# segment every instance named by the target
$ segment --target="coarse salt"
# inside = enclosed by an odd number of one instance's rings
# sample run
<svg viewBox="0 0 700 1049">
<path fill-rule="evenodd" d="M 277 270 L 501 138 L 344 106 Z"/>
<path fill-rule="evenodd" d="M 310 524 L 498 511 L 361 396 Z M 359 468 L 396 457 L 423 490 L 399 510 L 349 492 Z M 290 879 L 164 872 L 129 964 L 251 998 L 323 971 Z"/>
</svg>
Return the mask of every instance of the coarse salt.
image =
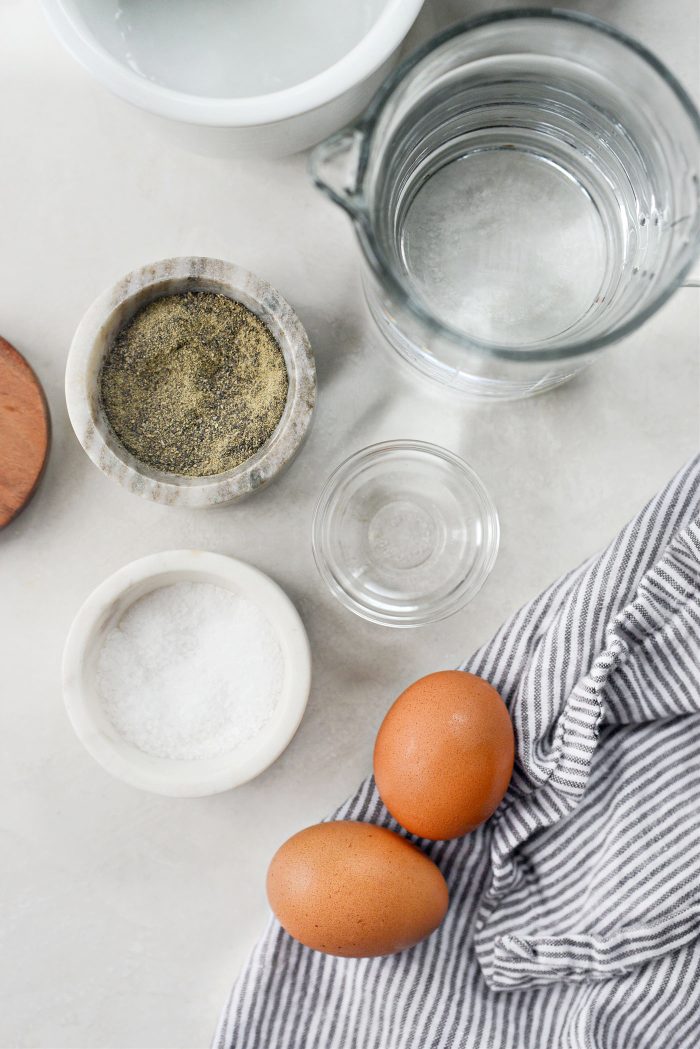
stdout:
<svg viewBox="0 0 700 1049">
<path fill-rule="evenodd" d="M 119 735 L 145 753 L 163 758 L 192 760 L 210 758 L 232 751 L 259 733 L 272 716 L 280 698 L 284 674 L 284 662 L 278 638 L 266 615 L 257 605 L 224 588 L 209 583 L 185 582 L 161 587 L 136 600 L 108 630 L 97 657 L 96 676 L 98 692 L 108 718 Z"/>
</svg>

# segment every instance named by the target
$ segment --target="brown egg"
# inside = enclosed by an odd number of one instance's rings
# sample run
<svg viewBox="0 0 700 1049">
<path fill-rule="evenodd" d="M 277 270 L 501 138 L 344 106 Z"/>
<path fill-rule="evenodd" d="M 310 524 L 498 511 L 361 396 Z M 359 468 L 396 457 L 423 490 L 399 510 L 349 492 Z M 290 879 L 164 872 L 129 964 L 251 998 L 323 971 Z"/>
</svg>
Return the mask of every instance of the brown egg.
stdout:
<svg viewBox="0 0 700 1049">
<path fill-rule="evenodd" d="M 267 893 L 272 910 L 286 931 L 306 946 L 330 954 L 348 957 L 371 957 L 389 954 L 411 947 L 435 930 L 445 915 L 448 904 L 448 891 L 444 878 L 435 864 L 412 844 L 388 829 L 354 821 L 336 821 L 312 826 L 294 835 L 275 854 L 268 870 Z"/>
<path fill-rule="evenodd" d="M 504 797 L 511 778 L 514 758 L 514 734 L 508 711 L 497 691 L 480 677 L 461 671 L 442 671 L 421 678 L 402 693 L 389 710 L 379 730 L 374 749 L 374 774 L 378 790 L 385 805 L 396 820 L 411 833 L 427 839 L 448 839 L 464 835 L 489 818 Z"/>
</svg>

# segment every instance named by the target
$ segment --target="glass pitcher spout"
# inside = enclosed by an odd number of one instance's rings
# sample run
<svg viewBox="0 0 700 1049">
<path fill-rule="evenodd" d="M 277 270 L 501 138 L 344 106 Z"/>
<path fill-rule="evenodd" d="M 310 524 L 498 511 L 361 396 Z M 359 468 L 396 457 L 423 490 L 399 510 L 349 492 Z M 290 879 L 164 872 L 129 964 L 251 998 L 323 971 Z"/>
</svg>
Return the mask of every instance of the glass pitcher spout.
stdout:
<svg viewBox="0 0 700 1049">
<path fill-rule="evenodd" d="M 350 126 L 320 143 L 312 152 L 310 158 L 310 171 L 315 185 L 325 193 L 332 201 L 349 213 L 353 219 L 358 219 L 366 210 L 362 187 L 363 146 L 365 139 L 364 133 L 358 127 Z"/>
</svg>

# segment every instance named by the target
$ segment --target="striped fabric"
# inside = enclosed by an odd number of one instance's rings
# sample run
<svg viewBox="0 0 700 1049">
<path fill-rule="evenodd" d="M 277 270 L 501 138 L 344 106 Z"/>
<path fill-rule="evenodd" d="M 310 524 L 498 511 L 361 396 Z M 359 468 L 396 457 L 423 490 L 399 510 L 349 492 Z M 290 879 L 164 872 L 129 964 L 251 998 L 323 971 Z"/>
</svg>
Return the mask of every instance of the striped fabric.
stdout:
<svg viewBox="0 0 700 1049">
<path fill-rule="evenodd" d="M 559 581 L 514 616 L 492 640 L 463 665 L 494 684 L 509 704 L 517 735 L 516 773 L 506 799 L 488 824 L 463 839 L 421 844 L 446 876 L 452 901 L 442 928 L 417 947 L 389 958 L 358 960 L 331 958 L 300 947 L 272 921 L 234 988 L 214 1041 L 217 1049 L 692 1049 L 700 1046 L 700 456 L 651 501 L 603 553 Z M 369 779 L 335 816 L 374 822 L 395 828 Z"/>
</svg>

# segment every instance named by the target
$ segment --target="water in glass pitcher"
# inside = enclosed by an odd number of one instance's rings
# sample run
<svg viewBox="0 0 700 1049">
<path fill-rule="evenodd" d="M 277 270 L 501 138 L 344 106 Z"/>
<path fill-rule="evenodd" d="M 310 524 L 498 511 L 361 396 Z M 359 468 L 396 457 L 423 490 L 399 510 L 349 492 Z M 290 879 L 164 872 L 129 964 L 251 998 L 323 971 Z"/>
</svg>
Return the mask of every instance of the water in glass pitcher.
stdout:
<svg viewBox="0 0 700 1049">
<path fill-rule="evenodd" d="M 588 192 L 567 171 L 533 153 L 498 148 L 470 153 L 442 167 L 421 187 L 409 207 L 402 230 L 401 255 L 417 294 L 443 322 L 484 342 L 528 345 L 562 333 L 576 325 L 595 304 L 605 277 L 607 248 L 604 224 Z"/>
<path fill-rule="evenodd" d="M 517 77 L 499 64 L 498 76 L 488 76 L 488 65 L 472 75 L 437 87 L 398 125 L 375 192 L 374 211 L 379 235 L 409 284 L 413 296 L 442 324 L 482 343 L 516 348 L 590 339 L 618 324 L 652 292 L 664 254 L 664 215 L 659 209 L 656 188 L 664 172 L 655 170 L 653 145 L 642 151 L 633 113 L 628 126 L 620 120 L 621 105 L 607 100 L 597 82 L 588 83 L 571 63 L 540 59 L 531 71 L 521 58 Z"/>
</svg>

